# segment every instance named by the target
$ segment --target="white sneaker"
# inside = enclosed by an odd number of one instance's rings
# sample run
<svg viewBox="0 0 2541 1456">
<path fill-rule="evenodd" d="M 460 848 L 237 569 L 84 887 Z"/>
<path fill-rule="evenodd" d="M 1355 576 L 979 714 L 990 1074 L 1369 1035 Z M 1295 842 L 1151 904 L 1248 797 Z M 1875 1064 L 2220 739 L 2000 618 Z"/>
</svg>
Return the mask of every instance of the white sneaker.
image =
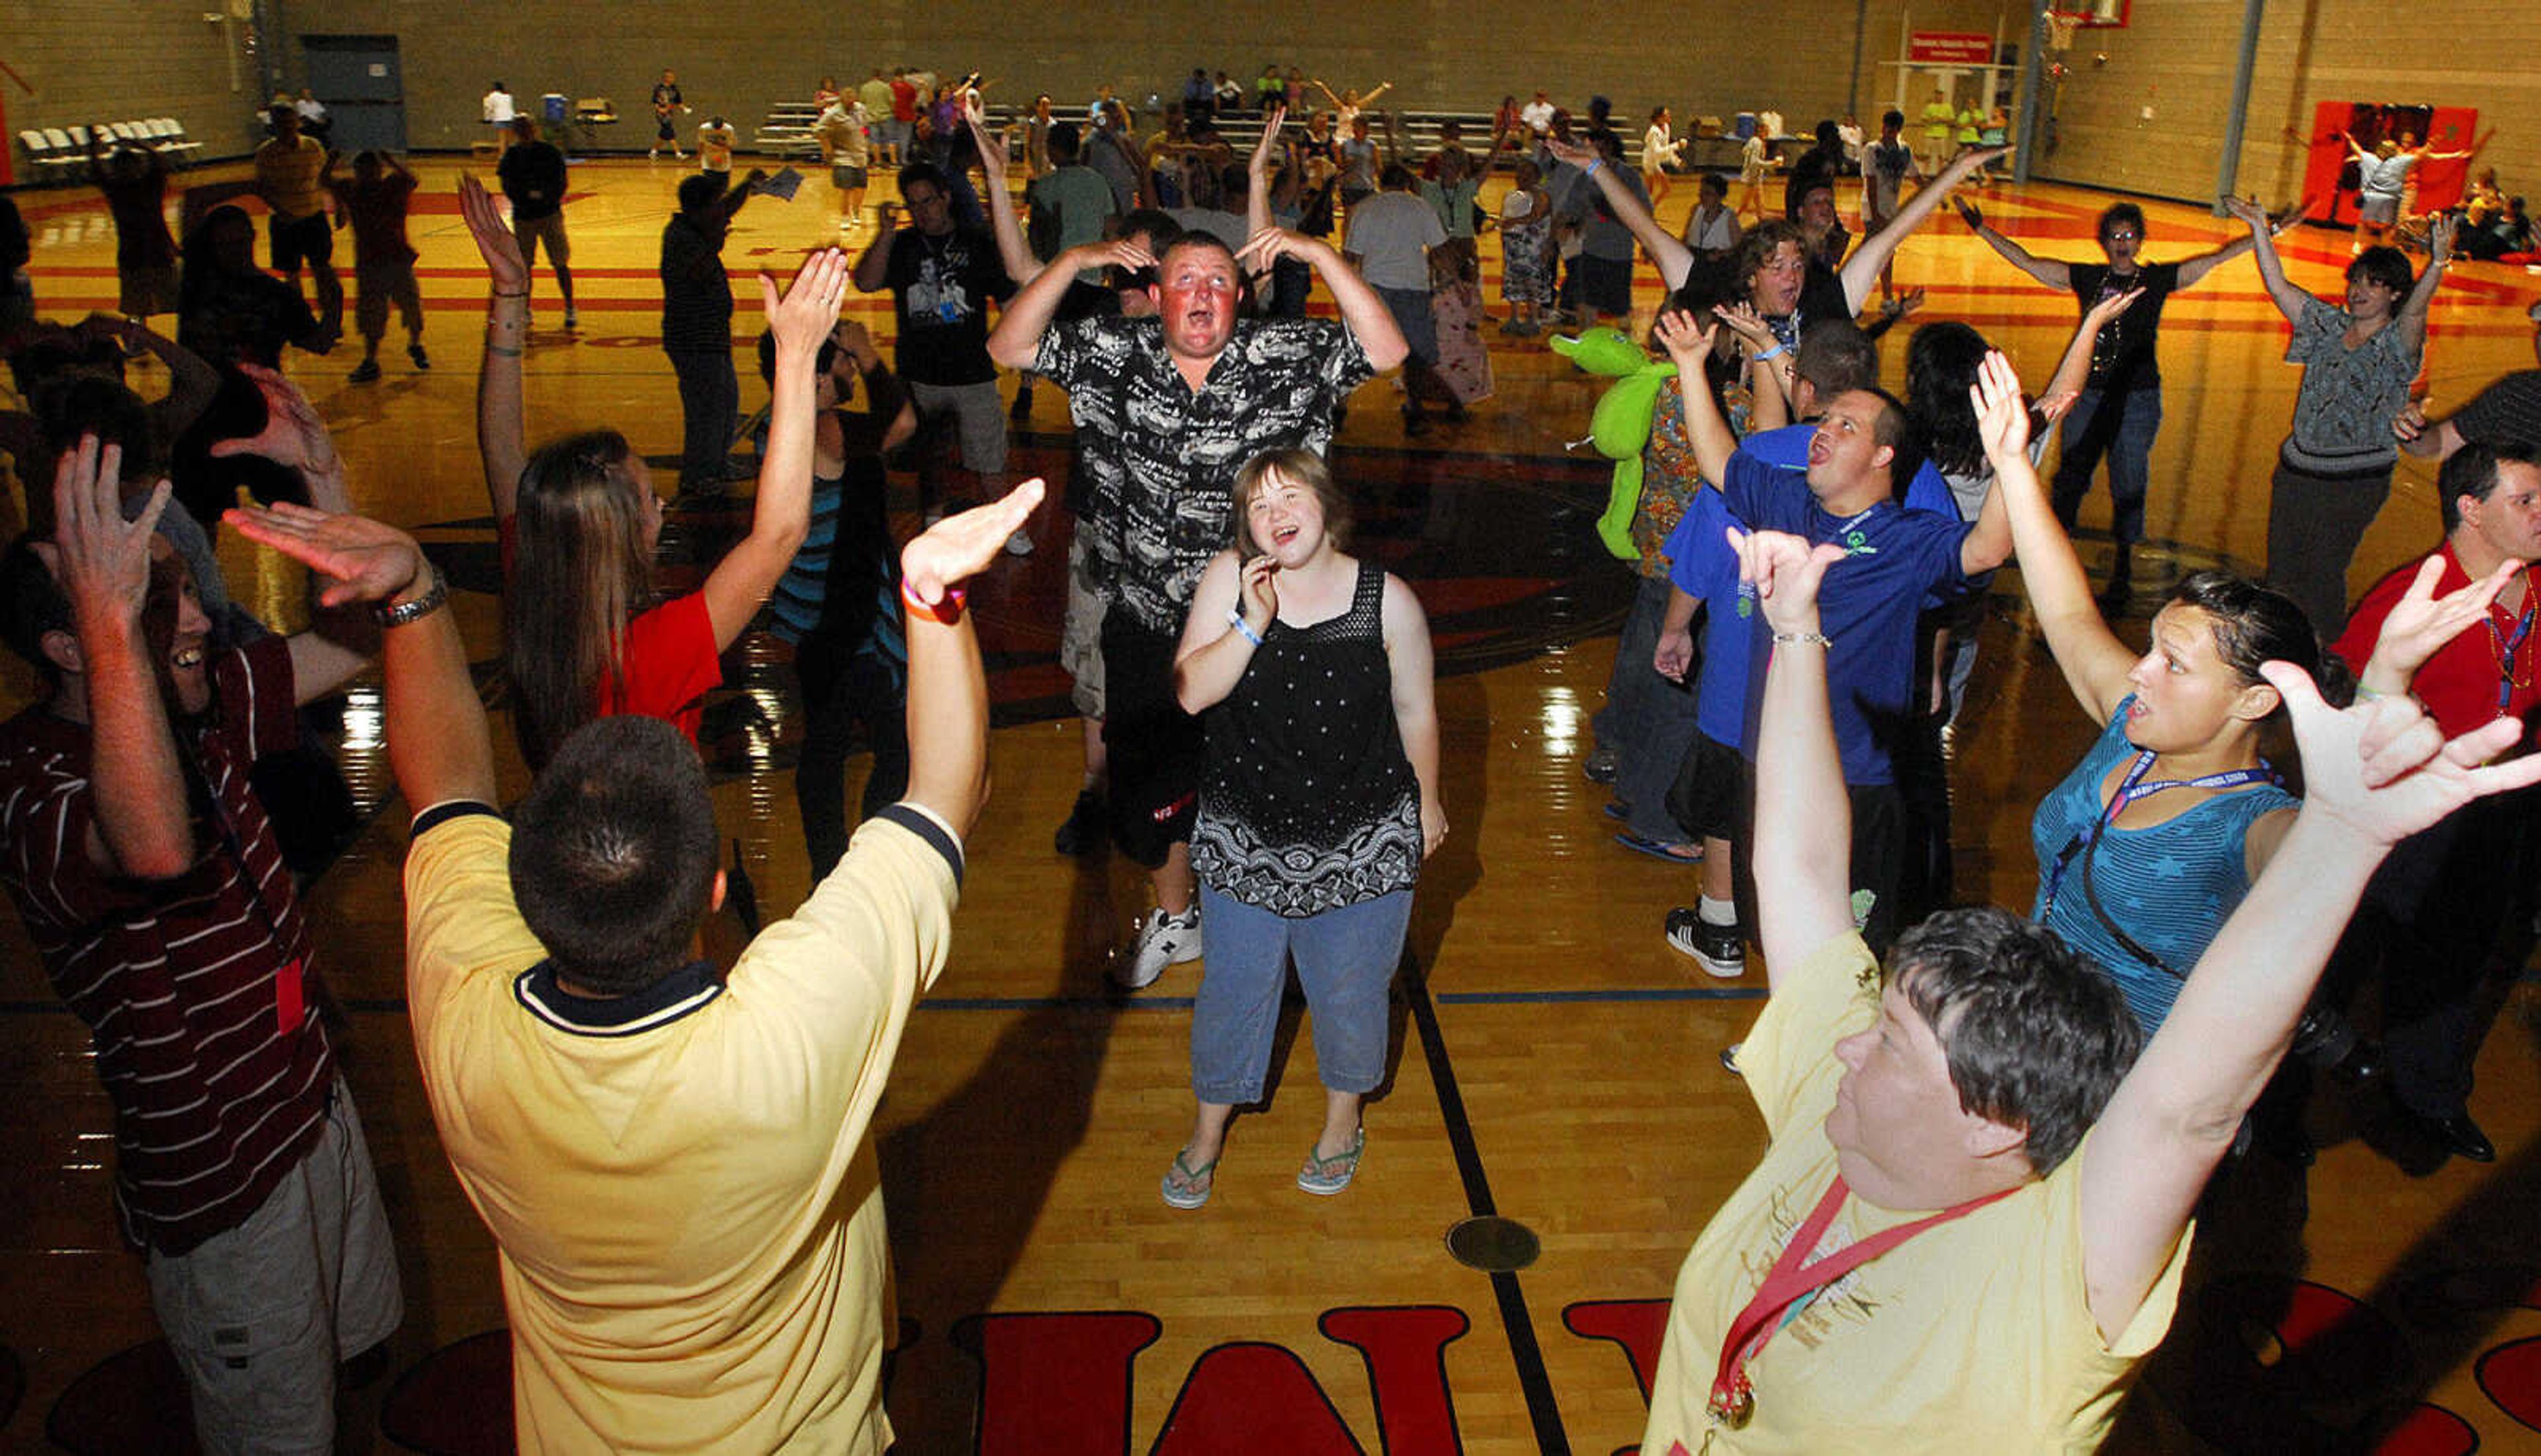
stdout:
<svg viewBox="0 0 2541 1456">
<path fill-rule="evenodd" d="M 1027 532 L 1019 529 L 1011 534 L 1005 543 L 1004 549 L 1007 554 L 1018 557 L 1029 556 L 1035 549 L 1032 539 Z"/>
<path fill-rule="evenodd" d="M 1125 989 L 1136 990 L 1153 984 L 1169 966 L 1197 960 L 1203 953 L 1199 913 L 1197 904 L 1178 917 L 1156 909 L 1142 922 L 1125 951 L 1116 951 L 1112 967 L 1113 979 Z"/>
</svg>

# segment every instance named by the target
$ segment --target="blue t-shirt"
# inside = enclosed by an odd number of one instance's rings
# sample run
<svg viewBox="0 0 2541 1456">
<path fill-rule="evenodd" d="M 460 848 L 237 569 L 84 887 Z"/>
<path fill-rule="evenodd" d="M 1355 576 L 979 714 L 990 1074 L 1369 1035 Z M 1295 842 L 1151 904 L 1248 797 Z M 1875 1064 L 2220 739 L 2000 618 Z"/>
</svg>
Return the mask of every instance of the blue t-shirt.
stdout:
<svg viewBox="0 0 2541 1456">
<path fill-rule="evenodd" d="M 1735 589 L 1735 559 L 1728 562 L 1729 587 L 1722 588 L 1719 563 L 1706 555 L 1729 556 L 1719 534 L 1724 524 L 1788 532 L 1813 542 L 1841 541 L 1850 557 L 1830 569 L 1820 592 L 1821 630 L 1833 641 L 1828 667 L 1833 724 L 1848 785 L 1883 785 L 1893 782 L 1889 748 L 1907 718 L 1913 690 L 1917 620 L 1927 593 L 1964 585 L 1959 555 L 1970 526 L 1958 520 L 1945 484 L 1933 479 L 1940 510 L 1904 508 L 1887 501 L 1846 520 L 1820 509 L 1801 470 L 1772 463 L 1750 449 L 1760 439 L 1779 457 L 1786 457 L 1788 430 L 1754 437 L 1731 457 L 1720 497 L 1726 520 L 1691 508 L 1669 545 L 1675 583 L 1714 607 L 1700 697 L 1707 711 L 1717 698 L 1740 705 L 1740 719 L 1749 719 L 1747 700 L 1762 677 L 1750 671 L 1756 619 Z M 1704 732 L 1753 755 L 1753 734 L 1743 723 L 1735 738 L 1713 731 L 1722 720 L 1715 711 L 1698 718 Z M 1738 670 L 1753 681 L 1715 677 L 1714 650 L 1729 649 L 1721 670 Z M 1751 639 L 1743 650 L 1721 634 L 1740 629 Z"/>
</svg>

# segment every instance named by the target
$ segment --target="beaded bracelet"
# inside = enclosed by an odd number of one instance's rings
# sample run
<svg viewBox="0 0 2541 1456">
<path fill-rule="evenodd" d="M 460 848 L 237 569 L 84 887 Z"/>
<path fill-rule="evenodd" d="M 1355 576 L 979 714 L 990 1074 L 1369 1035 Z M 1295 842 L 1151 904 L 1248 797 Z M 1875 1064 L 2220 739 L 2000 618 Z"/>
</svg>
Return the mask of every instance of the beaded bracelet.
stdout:
<svg viewBox="0 0 2541 1456">
<path fill-rule="evenodd" d="M 1822 633 L 1814 631 L 1798 632 L 1775 631 L 1771 638 L 1776 644 L 1813 645 L 1830 649 L 1833 645 L 1831 639 Z"/>
</svg>

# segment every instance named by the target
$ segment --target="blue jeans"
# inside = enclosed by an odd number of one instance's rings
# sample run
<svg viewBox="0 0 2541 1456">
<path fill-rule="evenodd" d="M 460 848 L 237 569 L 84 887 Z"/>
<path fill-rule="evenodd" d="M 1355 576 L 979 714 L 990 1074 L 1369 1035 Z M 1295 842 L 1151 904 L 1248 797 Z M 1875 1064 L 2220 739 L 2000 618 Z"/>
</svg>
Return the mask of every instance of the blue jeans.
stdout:
<svg viewBox="0 0 2541 1456">
<path fill-rule="evenodd" d="M 2112 509 L 2112 534 L 2120 544 L 2131 546 L 2143 538 L 2144 506 L 2149 484 L 2149 455 L 2162 419 L 2162 399 L 2157 386 L 2111 396 L 2089 389 L 2082 391 L 2063 424 L 2063 451 L 2053 480 L 2052 505 L 2059 520 L 2069 532 L 2103 453 L 2107 457 Z"/>
<path fill-rule="evenodd" d="M 1401 890 L 1309 917 L 1290 919 L 1231 898 L 1203 885 L 1198 892 L 1206 943 L 1203 978 L 1195 1003 L 1192 1037 L 1193 1087 L 1201 1103 L 1241 1105 L 1261 1100 L 1291 955 L 1309 1005 L 1319 1078 L 1332 1091 L 1363 1094 L 1381 1083 L 1389 1037 L 1389 990 L 1408 929 L 1414 891 Z"/>
<path fill-rule="evenodd" d="M 1652 659 L 1670 598 L 1671 585 L 1665 576 L 1641 578 L 1621 631 L 1605 710 L 1594 721 L 1599 744 L 1617 751 L 1616 797 L 1632 809 L 1627 824 L 1633 834 L 1667 844 L 1685 841 L 1689 832 L 1666 810 L 1667 794 L 1698 734 L 1696 671 L 1690 666 L 1685 683 L 1670 681 L 1653 669 Z"/>
</svg>

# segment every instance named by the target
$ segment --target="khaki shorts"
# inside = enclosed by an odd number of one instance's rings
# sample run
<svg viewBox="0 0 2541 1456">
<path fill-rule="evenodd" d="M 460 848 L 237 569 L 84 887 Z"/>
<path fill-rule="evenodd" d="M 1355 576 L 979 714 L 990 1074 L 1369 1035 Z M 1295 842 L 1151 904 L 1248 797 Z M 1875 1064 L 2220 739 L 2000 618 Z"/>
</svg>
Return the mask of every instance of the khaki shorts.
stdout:
<svg viewBox="0 0 2541 1456">
<path fill-rule="evenodd" d="M 197 1436 L 205 1453 L 331 1450 L 335 1437 L 334 1397 L 338 1363 L 385 1340 L 402 1320 L 402 1304 L 395 1251 L 361 1126 L 347 1086 L 338 1079 L 318 1141 L 248 1219 L 181 1256 L 151 1253 L 146 1272 L 154 1310 L 188 1385 Z"/>
<path fill-rule="evenodd" d="M 1074 682 L 1070 698 L 1081 717 L 1099 722 L 1106 714 L 1101 635 L 1106 606 L 1092 585 L 1093 564 L 1084 521 L 1078 520 L 1069 546 L 1067 578 L 1059 660 Z"/>
<path fill-rule="evenodd" d="M 904 381 L 921 418 L 952 416 L 959 444 L 962 466 L 976 473 L 989 476 L 1005 469 L 1007 451 L 1007 413 L 994 380 L 972 384 L 942 385 Z"/>
</svg>

